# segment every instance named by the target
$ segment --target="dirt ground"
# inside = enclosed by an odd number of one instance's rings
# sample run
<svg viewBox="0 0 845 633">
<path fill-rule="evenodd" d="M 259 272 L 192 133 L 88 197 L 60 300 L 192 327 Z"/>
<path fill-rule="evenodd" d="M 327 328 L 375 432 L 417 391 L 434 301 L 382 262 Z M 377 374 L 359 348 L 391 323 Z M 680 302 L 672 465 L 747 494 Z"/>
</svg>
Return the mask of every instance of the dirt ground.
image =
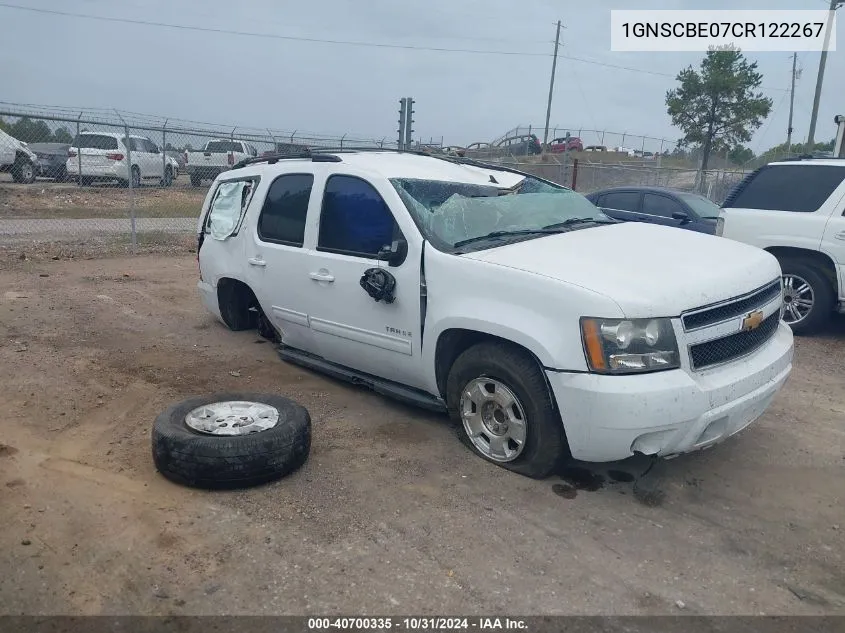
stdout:
<svg viewBox="0 0 845 633">
<path fill-rule="evenodd" d="M 202 310 L 195 291 L 196 265 L 192 255 L 91 260 L 8 258 L 0 264 L 0 517 L 0 613 L 7 614 L 753 614 L 845 614 L 845 366 L 845 321 L 838 319 L 827 335 L 797 340 L 795 372 L 766 415 L 736 438 L 708 451 L 663 463 L 646 478 L 658 492 L 647 505 L 624 473 L 639 475 L 647 465 L 636 460 L 587 469 L 572 463 L 558 476 L 541 482 L 522 478 L 474 457 L 459 443 L 446 419 L 282 363 L 271 345 L 253 333 L 230 333 Z M 212 493 L 175 486 L 155 472 L 149 452 L 153 418 L 170 403 L 192 395 L 225 390 L 283 393 L 309 408 L 313 423 L 312 454 L 303 469 L 276 483 L 247 491 Z"/>
</svg>

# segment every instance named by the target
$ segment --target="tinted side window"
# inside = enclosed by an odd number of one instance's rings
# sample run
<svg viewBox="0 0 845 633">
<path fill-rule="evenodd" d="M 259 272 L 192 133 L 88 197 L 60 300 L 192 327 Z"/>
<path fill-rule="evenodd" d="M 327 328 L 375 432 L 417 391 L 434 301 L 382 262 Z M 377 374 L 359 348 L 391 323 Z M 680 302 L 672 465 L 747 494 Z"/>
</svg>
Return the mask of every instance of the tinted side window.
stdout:
<svg viewBox="0 0 845 633">
<path fill-rule="evenodd" d="M 643 198 L 642 213 L 652 215 L 671 218 L 673 212 L 685 212 L 685 210 L 680 204 L 668 197 L 660 195 L 646 193 Z"/>
<path fill-rule="evenodd" d="M 601 199 L 601 206 L 610 209 L 614 209 L 634 212 L 638 211 L 640 194 L 637 192 L 617 192 L 605 194 Z"/>
<path fill-rule="evenodd" d="M 845 166 L 831 165 L 811 165 L 776 165 L 763 168 L 724 206 L 728 208 L 742 208 L 768 210 L 802 212 L 812 212 L 817 211 L 845 178 Z"/>
<path fill-rule="evenodd" d="M 291 174 L 278 177 L 270 186 L 258 222 L 258 235 L 262 241 L 276 242 L 301 247 L 303 244 L 307 211 L 313 183 L 313 176 L 308 174 Z"/>
<path fill-rule="evenodd" d="M 109 136 L 92 134 L 83 134 L 74 139 L 73 146 L 83 149 L 118 149 L 118 145 L 117 138 Z"/>
<path fill-rule="evenodd" d="M 329 178 L 324 194 L 320 224 L 318 250 L 337 252 L 374 258 L 382 247 L 390 245 L 394 238 L 395 221 L 389 208 L 380 195 L 371 184 L 359 178 L 348 176 L 337 175 Z"/>
</svg>

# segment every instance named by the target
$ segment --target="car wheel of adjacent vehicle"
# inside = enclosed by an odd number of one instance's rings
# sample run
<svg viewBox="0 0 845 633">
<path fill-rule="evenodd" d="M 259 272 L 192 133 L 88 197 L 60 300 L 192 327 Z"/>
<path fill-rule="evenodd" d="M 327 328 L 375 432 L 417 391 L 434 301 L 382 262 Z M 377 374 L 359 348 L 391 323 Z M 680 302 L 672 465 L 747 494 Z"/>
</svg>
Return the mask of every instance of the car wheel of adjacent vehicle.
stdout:
<svg viewBox="0 0 845 633">
<path fill-rule="evenodd" d="M 532 478 L 542 478 L 550 475 L 569 452 L 562 423 L 541 368 L 532 356 L 518 347 L 504 343 L 487 342 L 475 345 L 461 354 L 453 364 L 447 380 L 447 404 L 450 414 L 456 422 L 459 436 L 465 444 L 482 457 L 505 468 Z"/>
<path fill-rule="evenodd" d="M 30 160 L 18 158 L 13 166 L 12 171 L 13 179 L 17 182 L 24 184 L 32 184 L 36 179 L 36 170 L 34 165 Z"/>
<path fill-rule="evenodd" d="M 132 187 L 136 189 L 140 187 L 141 183 L 141 177 L 139 168 L 137 166 L 133 166 L 131 171 Z"/>
<path fill-rule="evenodd" d="M 831 318 L 835 301 L 835 297 L 832 284 L 818 268 L 809 262 L 787 260 L 782 263 L 784 312 L 783 319 L 792 329 L 795 334 L 807 334 L 819 331 Z"/>
<path fill-rule="evenodd" d="M 202 182 L 202 179 L 199 175 L 195 174 L 191 174 L 190 179 L 192 186 L 200 186 Z"/>
<path fill-rule="evenodd" d="M 170 187 L 173 182 L 173 173 L 171 168 L 167 167 L 165 170 L 163 179 L 162 180 L 162 185 L 165 187 Z"/>
<path fill-rule="evenodd" d="M 278 479 L 302 466 L 309 455 L 311 442 L 311 422 L 309 413 L 305 408 L 282 396 L 250 393 L 223 393 L 188 399 L 171 406 L 156 418 L 152 431 L 152 457 L 157 470 L 166 478 L 180 484 L 207 489 L 231 489 L 257 485 Z"/>
</svg>

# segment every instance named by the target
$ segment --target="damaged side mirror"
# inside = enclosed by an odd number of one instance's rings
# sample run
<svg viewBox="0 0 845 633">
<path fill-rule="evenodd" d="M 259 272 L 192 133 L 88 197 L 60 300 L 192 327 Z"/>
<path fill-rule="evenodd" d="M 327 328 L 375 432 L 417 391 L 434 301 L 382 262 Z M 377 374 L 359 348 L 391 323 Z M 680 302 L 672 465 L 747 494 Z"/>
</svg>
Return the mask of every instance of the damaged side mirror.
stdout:
<svg viewBox="0 0 845 633">
<path fill-rule="evenodd" d="M 377 255 L 377 260 L 387 262 L 389 266 L 394 267 L 401 265 L 404 261 L 407 255 L 408 249 L 408 245 L 404 237 L 393 241 L 391 245 L 386 245 L 380 249 Z"/>
</svg>

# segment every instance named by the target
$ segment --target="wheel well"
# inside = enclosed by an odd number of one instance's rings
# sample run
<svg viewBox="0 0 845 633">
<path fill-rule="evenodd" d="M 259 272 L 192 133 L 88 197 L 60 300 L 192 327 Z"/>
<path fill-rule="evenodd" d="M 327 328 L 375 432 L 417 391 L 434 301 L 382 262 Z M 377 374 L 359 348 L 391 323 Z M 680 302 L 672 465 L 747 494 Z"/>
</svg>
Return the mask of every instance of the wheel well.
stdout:
<svg viewBox="0 0 845 633">
<path fill-rule="evenodd" d="M 464 351 L 481 342 L 494 342 L 503 343 L 517 348 L 528 354 L 542 367 L 542 365 L 533 353 L 525 347 L 507 339 L 486 333 L 471 330 L 454 328 L 446 330 L 440 334 L 435 347 L 435 374 L 438 391 L 442 397 L 446 398 L 446 385 L 449 372 L 454 362 Z"/>
<path fill-rule="evenodd" d="M 23 152 L 19 150 L 16 153 L 15 162 L 32 162 L 28 155 Z"/>
<path fill-rule="evenodd" d="M 248 285 L 242 281 L 230 278 L 221 278 L 217 284 L 217 290 L 218 304 L 222 304 L 225 302 L 235 302 L 240 307 L 247 309 L 254 307 L 260 308 L 258 301 L 254 293 Z"/>
<path fill-rule="evenodd" d="M 829 281 L 838 296 L 838 282 L 836 268 L 834 263 L 828 256 L 821 252 L 812 250 L 792 247 L 769 247 L 764 250 L 772 254 L 782 263 L 786 260 L 803 260 L 816 265 Z"/>
</svg>

